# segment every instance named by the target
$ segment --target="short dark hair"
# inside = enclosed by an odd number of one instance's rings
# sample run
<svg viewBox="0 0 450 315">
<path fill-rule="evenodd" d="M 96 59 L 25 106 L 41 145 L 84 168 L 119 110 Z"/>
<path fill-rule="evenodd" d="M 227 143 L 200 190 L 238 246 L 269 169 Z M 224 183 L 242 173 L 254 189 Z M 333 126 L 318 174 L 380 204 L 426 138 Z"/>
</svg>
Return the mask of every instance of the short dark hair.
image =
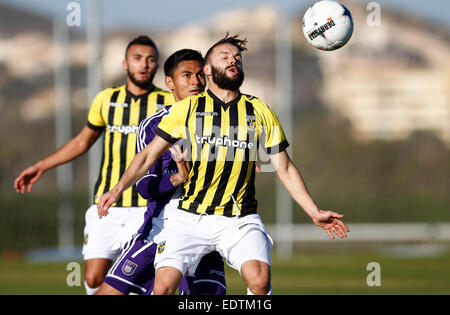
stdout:
<svg viewBox="0 0 450 315">
<path fill-rule="evenodd" d="M 200 52 L 195 50 L 189 49 L 182 49 L 177 51 L 171 55 L 167 58 L 164 64 L 164 72 L 166 76 L 172 76 L 173 72 L 180 62 L 185 61 L 193 60 L 195 61 L 199 61 L 203 66 L 204 60 Z"/>
<path fill-rule="evenodd" d="M 143 35 L 141 35 L 135 38 L 127 45 L 125 53 L 125 58 L 127 57 L 127 53 L 131 46 L 136 45 L 141 45 L 153 47 L 156 51 L 158 53 L 159 53 L 157 48 L 156 45 L 152 39 L 147 36 Z"/>
<path fill-rule="evenodd" d="M 224 38 L 223 38 L 214 44 L 210 47 L 205 55 L 205 62 L 207 62 L 211 54 L 215 47 L 216 47 L 223 44 L 230 44 L 238 48 L 240 52 L 245 51 L 247 50 L 246 43 L 247 45 L 247 40 L 246 38 L 242 39 L 239 39 L 239 35 L 235 35 L 231 36 L 230 37 L 229 32 L 227 32 Z"/>
</svg>

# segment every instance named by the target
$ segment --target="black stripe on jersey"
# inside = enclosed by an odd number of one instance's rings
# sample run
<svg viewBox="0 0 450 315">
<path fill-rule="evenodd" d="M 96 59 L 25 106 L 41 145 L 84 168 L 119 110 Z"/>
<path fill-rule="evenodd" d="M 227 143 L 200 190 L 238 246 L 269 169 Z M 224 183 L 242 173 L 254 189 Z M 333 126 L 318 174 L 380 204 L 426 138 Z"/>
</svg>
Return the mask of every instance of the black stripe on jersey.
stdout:
<svg viewBox="0 0 450 315">
<path fill-rule="evenodd" d="M 183 200 L 187 200 L 194 193 L 195 189 L 195 184 L 198 178 L 198 170 L 200 166 L 201 162 L 201 150 L 203 145 L 204 144 L 193 144 L 197 150 L 197 156 L 196 160 L 193 164 L 193 168 L 192 170 L 194 174 L 190 180 L 189 186 L 186 194 Z M 195 113 L 196 117 L 196 128 L 195 135 L 202 136 L 203 134 L 204 115 L 197 116 L 197 113 L 201 113 L 205 112 L 206 97 L 199 97 L 197 108 Z M 180 204 L 181 206 L 181 201 Z"/>
<path fill-rule="evenodd" d="M 101 131 L 105 129 L 105 126 L 96 126 L 92 124 L 88 121 L 87 122 L 87 126 L 91 129 L 97 131 Z"/>
<path fill-rule="evenodd" d="M 170 134 L 169 134 L 157 127 L 155 131 L 155 135 L 157 135 L 162 138 L 166 141 L 173 145 L 175 143 L 180 139 L 172 137 Z"/>
<path fill-rule="evenodd" d="M 224 196 L 225 192 L 232 170 L 234 163 L 239 163 L 239 161 L 235 161 L 236 147 L 228 147 L 227 150 L 226 159 L 221 177 L 212 201 L 211 205 L 219 205 L 222 200 Z M 229 107 L 229 131 L 228 136 L 234 140 L 238 140 L 238 131 L 236 128 L 239 124 L 239 119 L 238 104 L 234 104 Z M 232 202 L 232 200 L 229 201 Z"/>
<path fill-rule="evenodd" d="M 241 169 L 237 180 L 234 192 L 232 194 L 233 198 L 236 200 L 239 192 L 244 184 L 248 169 L 250 163 L 255 163 L 252 161 L 250 161 L 250 154 L 249 150 L 245 150 L 244 156 L 244 160 L 242 163 Z M 254 109 L 252 103 L 245 101 L 246 115 L 248 116 L 254 116 Z M 224 209 L 224 216 L 231 216 L 234 204 L 230 203 L 230 204 L 226 205 Z M 246 140 L 249 144 L 254 142 L 255 131 L 247 130 L 247 138 Z M 245 197 L 243 200 L 243 207 L 246 201 Z M 242 207 L 241 212 L 247 212 Z M 253 168 L 255 164 L 251 164 Z"/>
<path fill-rule="evenodd" d="M 202 203 L 210 186 L 215 174 L 215 170 L 217 162 L 217 157 L 218 149 L 214 144 L 210 151 L 206 165 L 205 177 L 202 188 L 198 193 L 192 204 L 190 205 L 189 210 L 195 212 L 197 211 L 198 205 Z M 222 121 L 220 105 L 214 99 L 214 111 L 218 113 L 218 115 L 213 116 L 212 126 L 213 131 L 210 138 L 215 138 L 223 136 L 220 133 L 221 127 L 221 121 Z M 219 134 L 216 134 L 215 131 L 220 132 Z M 214 212 L 210 213 L 206 212 L 209 214 L 214 214 Z"/>
<path fill-rule="evenodd" d="M 158 94 L 157 97 L 157 104 L 162 105 L 164 105 L 165 104 L 164 99 L 164 95 Z"/>
<path fill-rule="evenodd" d="M 120 167 L 119 176 L 122 177 L 123 173 L 124 173 L 126 168 L 127 150 L 128 136 L 121 135 L 120 140 L 121 141 L 120 146 Z M 127 92 L 125 100 L 125 103 L 129 105 L 123 109 L 122 124 L 122 126 L 129 126 L 130 124 L 131 101 L 131 94 Z M 122 207 L 123 201 L 123 195 L 122 193 L 116 203 L 117 208 L 118 207 Z"/>
<path fill-rule="evenodd" d="M 257 202 L 255 198 L 255 163 L 254 161 L 250 161 L 250 157 L 246 155 L 247 166 L 251 165 L 252 169 L 251 171 L 251 175 L 246 185 L 245 190 L 243 197 L 243 204 L 245 204 L 252 208 L 252 205 L 256 210 L 257 204 Z M 246 102 L 247 115 L 255 116 L 254 115 L 253 107 L 250 102 Z M 247 140 L 249 141 L 254 141 L 255 137 L 255 131 L 248 131 L 247 137 L 251 138 Z"/>
<path fill-rule="evenodd" d="M 280 144 L 270 147 L 269 147 L 265 149 L 268 155 L 279 153 L 285 151 L 288 146 L 289 148 L 289 144 L 287 140 L 283 140 Z"/>
<path fill-rule="evenodd" d="M 191 107 L 191 102 L 190 100 L 188 111 L 188 115 L 186 115 L 185 125 L 186 131 L 186 137 L 187 141 L 190 141 L 191 137 L 190 136 L 190 131 L 188 127 L 189 117 L 190 119 Z M 193 165 L 192 158 L 192 145 L 188 145 L 186 142 L 185 151 L 186 149 L 188 150 L 187 155 L 189 157 L 191 157 L 188 162 L 189 164 L 189 169 L 192 169 Z"/>
<path fill-rule="evenodd" d="M 110 186 L 112 169 L 112 162 L 113 156 L 112 152 L 113 146 L 113 141 L 114 139 L 113 134 L 110 133 L 109 138 L 109 157 L 107 163 L 107 170 L 106 175 L 104 192 L 106 192 L 110 190 Z M 113 109 L 110 105 L 108 108 L 108 123 L 112 123 L 114 119 L 114 114 L 117 107 L 113 107 Z M 113 93 L 110 100 L 110 103 L 115 103 L 117 100 L 120 90 L 118 90 Z M 100 173 L 98 181 L 96 185 L 95 191 L 97 191 L 98 187 L 99 186 L 101 181 L 102 172 L 100 169 Z M 105 149 L 103 152 L 103 159 L 105 155 Z"/>
<path fill-rule="evenodd" d="M 144 120 L 146 119 L 147 113 L 148 99 L 148 95 L 144 95 L 141 99 L 139 117 L 139 124 Z M 134 185 L 132 187 L 132 205 L 137 206 L 138 206 L 139 193 L 138 192 L 137 187 L 138 186 Z"/>
</svg>

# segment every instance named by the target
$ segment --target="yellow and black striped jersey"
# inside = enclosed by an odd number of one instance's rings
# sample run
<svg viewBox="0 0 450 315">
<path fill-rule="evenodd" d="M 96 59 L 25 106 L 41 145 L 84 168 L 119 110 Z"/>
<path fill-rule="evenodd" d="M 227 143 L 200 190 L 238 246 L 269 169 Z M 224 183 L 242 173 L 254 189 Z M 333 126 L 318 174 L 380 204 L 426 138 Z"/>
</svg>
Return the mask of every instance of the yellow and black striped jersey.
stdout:
<svg viewBox="0 0 450 315">
<path fill-rule="evenodd" d="M 94 197 L 94 203 L 98 203 L 99 197 L 104 193 L 110 190 L 116 185 L 135 155 L 136 149 L 136 139 L 139 125 L 141 121 L 157 112 L 166 105 L 173 104 L 174 101 L 172 93 L 164 91 L 156 87 L 144 94 L 136 96 L 127 90 L 126 85 L 106 89 L 97 94 L 91 105 L 88 115 L 88 120 L 87 125 L 94 130 L 105 130 L 103 149 L 103 153 L 99 175 L 95 186 Z M 125 190 L 119 199 L 113 206 L 121 207 L 142 206 L 146 206 L 147 201 L 140 196 L 137 191 L 136 186 L 133 186 Z"/>
<path fill-rule="evenodd" d="M 259 99 L 250 95 L 241 94 L 234 100 L 225 104 L 209 90 L 197 95 L 191 96 L 173 105 L 167 115 L 163 117 L 156 131 L 157 135 L 172 143 L 181 138 L 186 139 L 191 155 L 191 168 L 188 180 L 184 184 L 185 193 L 179 204 L 179 208 L 194 213 L 203 213 L 228 216 L 244 216 L 256 212 L 257 208 L 254 183 L 255 177 L 255 162 L 257 158 L 257 151 L 260 144 L 270 154 L 284 151 L 289 145 L 278 120 L 273 111 Z"/>
</svg>

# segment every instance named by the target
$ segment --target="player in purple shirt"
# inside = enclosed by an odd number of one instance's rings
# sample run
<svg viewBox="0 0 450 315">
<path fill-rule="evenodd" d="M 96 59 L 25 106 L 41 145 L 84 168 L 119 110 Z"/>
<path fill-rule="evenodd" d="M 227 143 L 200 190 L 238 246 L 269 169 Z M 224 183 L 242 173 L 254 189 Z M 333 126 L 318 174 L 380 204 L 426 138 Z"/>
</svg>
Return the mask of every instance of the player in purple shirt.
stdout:
<svg viewBox="0 0 450 315">
<path fill-rule="evenodd" d="M 153 218 L 158 216 L 167 203 L 180 198 L 183 192 L 183 182 L 187 179 L 189 166 L 183 157 L 183 153 L 179 145 L 174 145 L 161 156 L 144 177 L 136 183 L 139 194 L 148 201 L 147 209 L 142 226 L 132 239 L 126 243 L 121 253 L 109 271 L 103 283 L 96 294 L 117 295 L 134 293 L 146 295 L 152 292 L 155 272 L 153 263 L 157 248 L 155 244 L 147 239 L 153 226 Z M 205 80 L 203 72 L 203 58 L 199 52 L 187 48 L 176 52 L 169 57 L 164 64 L 165 78 L 166 85 L 173 93 L 175 100 L 178 101 L 188 96 L 203 92 L 205 85 Z M 217 252 L 212 252 L 204 257 L 197 268 L 194 277 L 185 277 L 179 287 L 179 293 L 195 295 L 203 294 L 218 295 L 226 293 L 226 286 L 223 261 L 221 255 Z M 167 114 L 170 107 L 166 108 L 146 119 L 140 124 L 137 142 L 137 152 L 141 150 L 154 139 L 156 129 L 163 116 Z"/>
</svg>

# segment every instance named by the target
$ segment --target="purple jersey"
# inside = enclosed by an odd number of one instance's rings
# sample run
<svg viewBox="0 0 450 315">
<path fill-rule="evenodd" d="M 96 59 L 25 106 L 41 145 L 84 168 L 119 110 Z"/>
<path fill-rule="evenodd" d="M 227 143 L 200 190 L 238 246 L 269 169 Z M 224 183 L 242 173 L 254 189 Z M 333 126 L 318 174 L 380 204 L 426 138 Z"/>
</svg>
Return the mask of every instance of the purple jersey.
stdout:
<svg viewBox="0 0 450 315">
<path fill-rule="evenodd" d="M 170 181 L 171 175 L 178 172 L 178 168 L 172 158 L 168 149 L 155 163 L 145 176 L 139 180 L 136 184 L 139 193 L 143 198 L 148 199 L 147 211 L 144 216 L 144 222 L 138 232 L 146 238 L 151 230 L 152 222 L 152 218 L 158 216 L 165 205 L 169 202 L 171 198 L 177 198 L 181 197 L 181 190 L 179 193 L 177 189 L 182 190 L 181 186 L 178 188 L 173 186 Z M 169 107 L 167 107 L 157 113 L 141 122 L 138 135 L 136 151 L 138 152 L 145 148 L 154 138 L 156 129 L 163 116 L 167 115 Z"/>
</svg>

